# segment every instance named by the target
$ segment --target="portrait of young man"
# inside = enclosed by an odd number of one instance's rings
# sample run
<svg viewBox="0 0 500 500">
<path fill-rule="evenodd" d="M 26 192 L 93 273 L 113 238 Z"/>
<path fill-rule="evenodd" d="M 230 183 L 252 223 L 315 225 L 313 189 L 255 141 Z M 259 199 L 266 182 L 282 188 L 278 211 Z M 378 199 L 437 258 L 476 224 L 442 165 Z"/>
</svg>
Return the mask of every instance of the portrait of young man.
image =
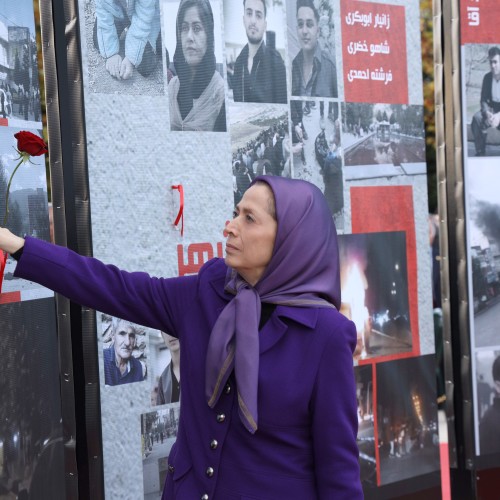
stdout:
<svg viewBox="0 0 500 500">
<path fill-rule="evenodd" d="M 242 49 L 236 59 L 232 68 L 231 83 L 233 90 L 233 97 L 235 102 L 277 103 L 287 103 L 286 73 L 284 61 L 275 47 L 275 32 L 267 30 L 267 9 L 266 0 L 243 0 L 243 23 L 247 39 L 247 43 Z"/>
</svg>

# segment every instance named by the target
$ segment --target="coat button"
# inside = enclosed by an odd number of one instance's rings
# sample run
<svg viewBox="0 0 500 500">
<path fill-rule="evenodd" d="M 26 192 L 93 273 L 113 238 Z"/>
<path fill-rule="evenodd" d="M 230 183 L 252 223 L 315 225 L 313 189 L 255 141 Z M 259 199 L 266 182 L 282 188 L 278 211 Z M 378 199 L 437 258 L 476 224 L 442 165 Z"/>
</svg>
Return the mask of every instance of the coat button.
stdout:
<svg viewBox="0 0 500 500">
<path fill-rule="evenodd" d="M 208 467 L 206 470 L 206 474 L 208 477 L 212 477 L 214 474 L 214 469 L 212 467 Z"/>
<path fill-rule="evenodd" d="M 216 418 L 217 418 L 217 422 L 221 423 L 225 421 L 225 414 L 221 413 L 222 414 L 218 414 Z"/>
<path fill-rule="evenodd" d="M 230 394 L 231 392 L 231 387 L 229 383 L 227 383 L 224 390 L 225 394 Z"/>
<path fill-rule="evenodd" d="M 173 465 L 171 463 L 170 465 L 169 463 L 168 468 L 169 473 L 173 474 L 175 469 Z"/>
<path fill-rule="evenodd" d="M 210 442 L 210 447 L 213 451 L 214 450 L 218 447 L 218 441 L 214 439 Z"/>
<path fill-rule="evenodd" d="M 201 500 L 209 500 L 209 498 L 208 494 L 203 494 L 201 498 Z"/>
</svg>

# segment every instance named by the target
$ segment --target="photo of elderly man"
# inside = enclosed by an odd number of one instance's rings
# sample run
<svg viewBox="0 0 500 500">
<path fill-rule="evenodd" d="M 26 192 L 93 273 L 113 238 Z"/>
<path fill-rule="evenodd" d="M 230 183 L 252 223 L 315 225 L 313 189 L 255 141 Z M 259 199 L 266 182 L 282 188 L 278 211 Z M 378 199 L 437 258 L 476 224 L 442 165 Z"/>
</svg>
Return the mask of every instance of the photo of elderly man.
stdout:
<svg viewBox="0 0 500 500">
<path fill-rule="evenodd" d="M 130 383 L 143 381 L 145 377 L 144 369 L 142 364 L 133 354 L 137 346 L 137 336 L 143 334 L 138 326 L 118 318 L 113 317 L 111 324 L 111 345 L 103 349 L 104 359 L 105 384 L 111 386 L 121 385 Z"/>
</svg>

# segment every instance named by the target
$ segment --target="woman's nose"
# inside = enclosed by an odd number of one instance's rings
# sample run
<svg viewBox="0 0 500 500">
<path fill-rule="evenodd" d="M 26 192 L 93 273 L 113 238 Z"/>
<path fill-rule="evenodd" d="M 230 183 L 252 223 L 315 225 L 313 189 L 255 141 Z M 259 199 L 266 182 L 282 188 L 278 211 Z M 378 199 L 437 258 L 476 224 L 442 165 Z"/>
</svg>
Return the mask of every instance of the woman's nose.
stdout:
<svg viewBox="0 0 500 500">
<path fill-rule="evenodd" d="M 230 234 L 235 235 L 235 234 L 237 231 L 237 226 L 235 223 L 235 219 L 233 219 L 231 220 L 226 222 L 225 228 L 223 232 L 224 237 L 228 237 L 229 235 Z"/>
</svg>

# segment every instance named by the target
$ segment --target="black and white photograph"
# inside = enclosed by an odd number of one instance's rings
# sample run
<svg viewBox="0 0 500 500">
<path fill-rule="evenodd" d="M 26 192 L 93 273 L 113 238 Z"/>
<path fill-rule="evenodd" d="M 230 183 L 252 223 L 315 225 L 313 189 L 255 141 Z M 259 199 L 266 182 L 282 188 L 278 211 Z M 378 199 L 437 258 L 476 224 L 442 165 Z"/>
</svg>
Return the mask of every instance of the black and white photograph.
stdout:
<svg viewBox="0 0 500 500">
<path fill-rule="evenodd" d="M 146 341 L 146 328 L 122 319 L 101 314 L 101 337 L 103 348 L 103 359 L 104 365 L 105 385 L 110 386 L 115 386 L 144 381 L 147 377 L 147 357 L 148 351 Z"/>
<path fill-rule="evenodd" d="M 500 177 L 495 159 L 470 159 L 468 167 L 472 175 L 467 176 L 468 222 L 468 238 L 470 266 L 469 282 L 471 287 L 471 316 L 473 320 L 473 344 L 477 347 L 492 347 L 500 345 L 497 329 L 500 319 L 500 201 L 497 188 Z"/>
<path fill-rule="evenodd" d="M 230 107 L 230 134 L 231 140 L 234 204 L 237 205 L 255 177 L 262 175 L 273 175 L 285 177 L 290 177 L 290 144 L 288 128 L 288 117 L 287 106 L 283 105 L 242 104 L 233 102 Z"/>
<path fill-rule="evenodd" d="M 64 446 L 61 409 L 60 378 L 55 306 L 53 297 L 0 305 L 2 341 L 2 362 L 0 366 L 0 387 L 2 402 L 0 406 L 0 499 L 23 498 L 28 499 L 37 498 L 61 500 L 65 498 L 65 479 Z"/>
<path fill-rule="evenodd" d="M 41 128 L 41 111 L 36 39 L 33 0 L 21 0 L 11 1 L 5 0 L 0 3 L 0 125 L 16 127 Z"/>
<path fill-rule="evenodd" d="M 360 474 L 364 489 L 377 486 L 377 471 L 375 451 L 374 412 L 374 396 L 373 373 L 373 365 L 369 365 L 357 366 L 354 369 L 356 384 L 356 392 L 358 407 L 358 428 L 357 443 L 359 450 Z"/>
<path fill-rule="evenodd" d="M 34 157 L 20 165 L 17 170 L 20 160 L 16 150 L 18 142 L 14 136 L 20 130 L 9 127 L 0 127 L 0 219 L 6 227 L 17 234 L 22 234 L 50 241 L 50 231 L 46 173 L 44 155 Z M 35 290 L 43 290 L 39 285 L 14 277 L 16 262 L 10 254 L 7 260 L 2 287 L 2 293 L 11 292 L 31 293 Z M 33 134 L 41 136 L 41 131 L 31 130 Z M 6 217 L 6 203 L 8 203 L 8 213 Z M 8 190 L 9 180 L 12 180 Z"/>
<path fill-rule="evenodd" d="M 343 161 L 343 151 L 341 141 L 339 111 L 339 104 L 335 102 L 322 100 L 309 102 L 309 114 L 304 114 L 304 102 L 300 100 L 290 100 L 293 169 L 293 177 L 311 182 L 320 188 L 326 198 L 338 231 L 342 232 L 344 228 L 344 186 L 342 165 Z"/>
<path fill-rule="evenodd" d="M 164 94 L 161 25 L 159 0 L 135 0 L 124 2 L 120 0 L 87 0 L 84 5 L 86 48 L 87 57 L 86 80 L 90 92 L 106 94 L 147 95 L 159 95 Z"/>
<path fill-rule="evenodd" d="M 170 131 L 206 131 L 223 132 L 227 131 L 226 118 L 226 100 L 222 48 L 221 3 L 217 0 L 161 0 L 163 20 L 163 31 L 165 40 L 169 106 L 170 114 Z"/>
<path fill-rule="evenodd" d="M 475 435 L 479 437 L 476 449 L 478 455 L 500 454 L 500 348 L 493 350 L 481 350 L 476 352 L 476 420 L 479 432 Z"/>
<path fill-rule="evenodd" d="M 500 44 L 495 45 L 481 44 L 468 44 L 463 46 L 463 80 L 465 100 L 465 108 L 464 112 L 466 145 L 465 149 L 469 157 L 500 156 Z"/>
<path fill-rule="evenodd" d="M 415 105 L 375 104 L 363 103 L 344 103 L 342 107 L 342 137 L 345 155 L 346 177 L 377 177 L 377 176 L 422 174 L 426 174 L 425 153 L 425 136 L 423 106 Z"/>
<path fill-rule="evenodd" d="M 151 372 L 151 379 L 152 383 L 151 392 L 151 407 L 178 402 L 180 399 L 180 343 L 178 339 L 165 332 L 156 330 L 149 335 L 149 364 Z"/>
<path fill-rule="evenodd" d="M 333 2 L 326 0 L 287 0 L 286 4 L 287 16 L 287 30 L 289 63 L 291 70 L 291 96 L 339 98 L 336 56 L 334 19 L 340 14 L 334 11 Z M 310 104 L 304 102 L 304 111 L 307 115 L 310 109 Z"/>
<path fill-rule="evenodd" d="M 435 361 L 434 354 L 380 363 L 376 365 L 377 389 L 377 419 L 380 477 L 381 486 L 440 470 L 440 458 L 436 394 Z"/>
<path fill-rule="evenodd" d="M 408 280 L 405 231 L 339 235 L 339 256 L 341 269 L 342 313 L 354 322 L 358 336 L 357 346 L 354 355 L 355 359 L 367 359 L 385 356 L 395 356 L 411 352 L 413 345 L 408 294 Z"/>
<path fill-rule="evenodd" d="M 168 458 L 171 449 L 177 437 L 180 409 L 179 403 L 172 403 L 166 407 L 147 413 L 141 415 L 141 433 L 144 500 L 160 500 L 164 483 L 168 469 Z"/>
<path fill-rule="evenodd" d="M 287 85 L 285 61 L 285 16 L 282 2 L 265 0 L 247 0 L 243 1 L 224 0 L 224 28 L 227 80 L 229 95 L 235 102 L 287 103 Z"/>
</svg>

